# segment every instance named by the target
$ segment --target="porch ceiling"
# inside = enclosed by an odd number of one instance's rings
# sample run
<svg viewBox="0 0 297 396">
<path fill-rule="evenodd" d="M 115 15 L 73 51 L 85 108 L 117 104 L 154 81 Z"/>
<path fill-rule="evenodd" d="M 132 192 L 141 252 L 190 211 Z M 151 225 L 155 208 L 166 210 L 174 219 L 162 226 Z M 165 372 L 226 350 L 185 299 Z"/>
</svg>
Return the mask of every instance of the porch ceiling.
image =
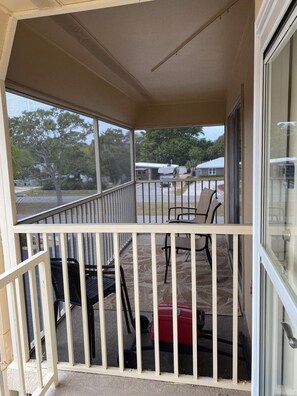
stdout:
<svg viewBox="0 0 297 396">
<path fill-rule="evenodd" d="M 232 76 L 232 69 L 249 19 L 253 11 L 253 1 L 249 0 L 156 0 L 122 6 L 105 8 L 48 17 L 27 19 L 23 23 L 73 57 L 81 64 L 140 104 L 157 104 L 180 103 L 220 100 L 224 100 L 228 81 Z M 49 7 L 58 4 L 69 4 L 69 1 L 40 0 L 1 0 L 1 3 L 17 10 L 33 4 L 40 6 L 46 3 Z M 184 47 L 157 69 L 152 71 L 155 66 L 197 30 L 209 23 L 207 27 Z M 211 23 L 212 18 L 226 8 L 230 3 L 230 8 Z"/>
</svg>

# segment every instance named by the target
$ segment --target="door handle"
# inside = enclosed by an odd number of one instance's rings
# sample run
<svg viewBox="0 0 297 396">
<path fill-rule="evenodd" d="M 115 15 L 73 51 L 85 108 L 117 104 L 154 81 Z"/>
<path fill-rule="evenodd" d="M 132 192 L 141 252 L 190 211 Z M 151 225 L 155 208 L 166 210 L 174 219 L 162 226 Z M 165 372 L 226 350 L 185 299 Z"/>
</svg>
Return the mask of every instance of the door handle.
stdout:
<svg viewBox="0 0 297 396">
<path fill-rule="evenodd" d="M 288 229 L 284 229 L 286 230 L 282 231 L 282 237 L 284 241 L 289 242 L 290 242 L 291 236 L 291 231 Z"/>
<path fill-rule="evenodd" d="M 281 322 L 282 327 L 287 336 L 289 345 L 294 349 L 297 348 L 297 339 L 294 337 L 293 336 L 292 330 L 289 324 L 285 322 Z"/>
</svg>

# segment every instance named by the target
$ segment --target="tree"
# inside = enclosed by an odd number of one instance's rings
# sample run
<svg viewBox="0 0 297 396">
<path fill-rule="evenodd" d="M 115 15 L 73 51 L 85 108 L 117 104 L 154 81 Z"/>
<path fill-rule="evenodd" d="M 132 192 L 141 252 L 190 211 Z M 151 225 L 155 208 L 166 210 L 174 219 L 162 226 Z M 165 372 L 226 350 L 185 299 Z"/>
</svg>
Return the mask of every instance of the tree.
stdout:
<svg viewBox="0 0 297 396">
<path fill-rule="evenodd" d="M 217 138 L 217 139 L 213 144 L 212 146 L 208 148 L 207 153 L 209 159 L 214 159 L 220 157 L 224 157 L 225 148 L 224 141 L 224 135 L 222 135 Z"/>
<path fill-rule="evenodd" d="M 107 184 L 105 180 L 109 180 L 114 185 L 119 184 L 126 180 L 130 177 L 130 172 L 131 168 L 130 161 L 130 137 L 129 133 L 124 133 L 122 129 L 109 128 L 100 135 L 100 159 L 101 171 L 103 178 L 103 184 Z"/>
<path fill-rule="evenodd" d="M 16 145 L 12 143 L 11 146 L 11 150 L 13 169 L 14 178 L 17 179 L 24 179 L 29 177 L 32 176 L 32 169 L 34 162 L 32 156 L 29 151 L 21 149 Z"/>
<path fill-rule="evenodd" d="M 188 128 L 178 128 L 156 129 L 147 131 L 143 133 L 143 137 L 140 148 L 140 160 L 153 162 L 170 163 L 171 161 L 180 165 L 184 165 L 190 159 L 189 154 L 190 149 L 197 144 L 197 139 L 200 134 L 203 134 L 201 127 L 190 127 Z"/>
<path fill-rule="evenodd" d="M 41 177 L 52 182 L 56 191 L 58 205 L 63 204 L 61 186 L 64 179 L 70 174 L 83 171 L 84 165 L 82 146 L 84 146 L 86 137 L 92 133 L 92 127 L 87 123 L 77 114 L 55 108 L 48 109 L 50 110 L 38 109 L 32 112 L 24 111 L 21 116 L 10 118 L 10 126 L 11 136 L 13 144 L 29 152 L 34 160 L 35 167 L 39 169 Z"/>
</svg>

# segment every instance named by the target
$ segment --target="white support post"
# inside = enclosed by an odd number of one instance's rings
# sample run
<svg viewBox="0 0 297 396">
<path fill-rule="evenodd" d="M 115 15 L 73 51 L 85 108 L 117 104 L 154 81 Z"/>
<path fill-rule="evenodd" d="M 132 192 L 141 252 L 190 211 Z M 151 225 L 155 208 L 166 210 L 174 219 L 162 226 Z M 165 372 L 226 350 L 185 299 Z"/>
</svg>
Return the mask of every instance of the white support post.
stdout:
<svg viewBox="0 0 297 396">
<path fill-rule="evenodd" d="M 13 173 L 9 133 L 8 117 L 7 110 L 5 89 L 5 85 L 4 81 L 0 81 L 0 193 L 1 197 L 0 204 L 0 226 L 3 245 L 3 251 L 5 259 L 4 264 L 6 270 L 11 268 L 21 261 L 20 255 L 19 236 L 14 234 L 12 230 L 13 225 L 16 224 L 16 210 Z M 24 333 L 22 348 L 23 348 L 23 356 L 26 361 L 29 360 L 29 350 L 28 333 L 26 315 L 24 291 L 24 285 L 22 280 L 17 282 L 18 286 L 16 289 L 16 297 L 19 307 L 20 316 L 19 318 L 20 324 Z M 11 325 L 13 347 L 14 353 L 16 350 L 14 330 Z M 9 291 L 8 298 L 12 298 Z"/>
<path fill-rule="evenodd" d="M 96 172 L 97 190 L 98 194 L 102 192 L 102 182 L 100 154 L 100 150 L 99 133 L 99 120 L 96 118 L 94 118 L 93 121 L 94 136 L 95 146 L 95 152 Z"/>
<path fill-rule="evenodd" d="M 7 25 L 6 32 L 2 49 L 0 47 L 0 55 L 1 53 L 0 62 L 0 80 L 3 81 L 6 79 L 6 76 L 10 58 L 10 56 L 13 44 L 15 34 L 17 25 L 17 19 L 11 16 L 6 16 L 8 17 L 8 21 Z"/>
<path fill-rule="evenodd" d="M 135 182 L 134 183 L 134 197 L 133 195 L 134 203 L 134 222 L 137 223 L 137 215 L 136 204 L 137 206 L 136 197 L 137 199 L 136 192 L 136 170 L 135 166 L 136 160 L 135 138 L 135 131 L 136 130 L 132 129 L 130 131 L 130 148 L 131 146 L 130 154 L 131 174 L 131 181 Z"/>
</svg>

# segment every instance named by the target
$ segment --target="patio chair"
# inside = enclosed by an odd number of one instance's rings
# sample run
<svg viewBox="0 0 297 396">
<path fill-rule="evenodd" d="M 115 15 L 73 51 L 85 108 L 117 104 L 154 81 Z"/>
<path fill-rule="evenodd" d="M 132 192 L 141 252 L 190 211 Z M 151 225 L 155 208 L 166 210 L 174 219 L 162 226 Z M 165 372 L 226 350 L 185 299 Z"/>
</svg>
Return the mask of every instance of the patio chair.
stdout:
<svg viewBox="0 0 297 396">
<path fill-rule="evenodd" d="M 205 223 L 211 202 L 213 197 L 216 192 L 216 190 L 206 188 L 201 191 L 199 200 L 196 209 L 195 207 L 177 206 L 169 207 L 168 212 L 168 221 L 171 222 L 171 213 L 174 211 L 182 211 L 175 217 L 179 220 L 187 216 L 187 217 L 191 216 L 193 221 L 200 224 Z"/>
<path fill-rule="evenodd" d="M 209 245 L 211 242 L 211 237 L 209 234 L 205 234 L 197 233 L 195 239 L 195 251 L 198 252 L 205 250 L 210 267 L 212 267 L 212 260 L 211 255 L 209 249 Z M 179 253 L 179 250 L 191 251 L 191 239 L 189 238 L 189 234 L 184 235 L 178 234 L 175 237 L 176 252 Z M 164 246 L 162 248 L 165 252 L 165 262 L 166 266 L 165 271 L 164 284 L 167 280 L 168 268 L 170 264 L 171 248 L 171 241 L 170 234 L 166 234 Z M 218 200 L 214 199 L 210 204 L 210 205 L 206 219 L 204 224 L 212 224 L 215 216 L 216 211 L 221 204 Z M 192 220 L 180 220 L 172 220 L 171 223 L 182 224 L 180 223 L 196 224 L 196 222 Z"/>
<path fill-rule="evenodd" d="M 97 270 L 96 266 L 85 265 L 86 295 L 87 304 L 88 326 L 89 336 L 90 356 L 94 358 L 95 356 L 95 335 L 94 312 L 93 305 L 97 303 L 99 299 L 98 292 Z M 55 320 L 57 325 L 59 302 L 65 302 L 63 279 L 62 262 L 62 258 L 51 258 L 51 267 L 52 281 L 55 297 L 54 306 Z M 80 281 L 79 262 L 73 258 L 67 258 L 68 268 L 69 289 L 70 297 L 70 302 L 72 305 L 81 306 L 82 304 Z M 131 333 L 129 319 L 130 318 L 132 324 L 134 323 L 123 270 L 120 266 L 121 280 L 121 295 L 124 314 L 128 333 Z M 104 298 L 116 292 L 114 272 L 114 268 L 111 266 L 103 266 L 103 280 Z"/>
</svg>

